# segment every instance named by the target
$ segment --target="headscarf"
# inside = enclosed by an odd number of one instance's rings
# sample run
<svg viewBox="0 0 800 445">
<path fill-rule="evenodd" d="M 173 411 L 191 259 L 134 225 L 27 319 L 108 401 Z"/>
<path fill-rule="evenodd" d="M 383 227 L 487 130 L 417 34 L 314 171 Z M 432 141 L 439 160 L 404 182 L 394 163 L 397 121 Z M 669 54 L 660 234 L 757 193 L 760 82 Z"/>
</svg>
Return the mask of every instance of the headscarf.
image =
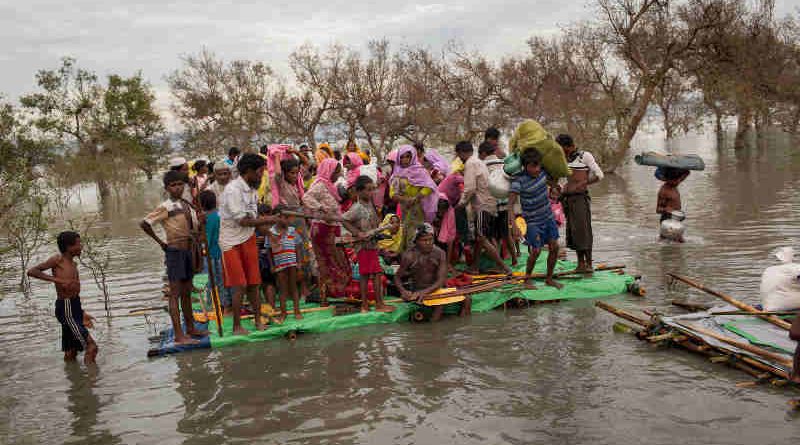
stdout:
<svg viewBox="0 0 800 445">
<path fill-rule="evenodd" d="M 355 183 L 360 174 L 360 167 L 364 165 L 364 164 L 360 156 L 355 152 L 349 152 L 344 155 L 350 160 L 350 167 L 348 171 L 346 180 L 348 188 L 352 187 Z"/>
<path fill-rule="evenodd" d="M 449 203 L 453 207 L 457 205 L 460 200 L 463 189 L 464 177 L 457 173 L 451 173 L 438 185 L 438 191 L 442 193 L 446 196 Z"/>
<path fill-rule="evenodd" d="M 421 202 L 425 216 L 425 221 L 433 221 L 436 215 L 438 202 L 437 186 L 429 174 L 417 160 L 416 149 L 410 145 L 404 145 L 398 149 L 397 157 L 398 161 L 395 166 L 392 178 L 405 178 L 412 186 L 428 188 L 433 192 L 427 196 L 422 198 Z M 399 159 L 407 153 L 411 153 L 411 161 L 408 167 L 401 167 Z"/>
<path fill-rule="evenodd" d="M 387 162 L 391 162 L 396 164 L 398 160 L 398 149 L 393 149 L 387 154 L 386 159 Z"/>
<path fill-rule="evenodd" d="M 331 179 L 332 176 L 340 164 L 333 158 L 327 158 L 320 163 L 317 169 L 317 176 L 313 184 L 320 183 L 324 185 L 337 202 L 341 202 L 341 197 L 339 196 L 338 189 Z"/>
<path fill-rule="evenodd" d="M 424 158 L 432 165 L 434 170 L 442 174 L 442 176 L 446 176 L 449 174 L 450 168 L 448 163 L 445 158 L 441 155 L 434 149 L 430 149 L 424 154 Z"/>
<path fill-rule="evenodd" d="M 463 161 L 458 157 L 457 157 L 451 162 L 450 167 L 451 173 L 463 173 L 465 167 Z"/>
<path fill-rule="evenodd" d="M 323 160 L 334 157 L 330 147 L 328 143 L 323 143 L 318 146 L 317 152 L 316 150 L 315 154 L 315 158 L 317 165 L 321 164 Z"/>
<path fill-rule="evenodd" d="M 362 160 L 364 164 L 366 164 L 370 162 L 370 158 L 366 153 L 362 152 L 358 146 L 358 145 L 351 141 L 347 143 L 345 147 L 345 151 L 347 154 L 354 153 L 352 154 L 357 154 Z M 349 146 L 351 142 L 354 146 L 355 144 L 355 151 L 351 152 L 347 150 L 347 146 Z"/>
<path fill-rule="evenodd" d="M 387 251 L 398 253 L 402 250 L 402 243 L 404 230 L 402 224 L 398 224 L 398 231 L 392 235 L 389 229 L 382 231 L 383 236 L 384 234 L 392 237 L 389 239 L 385 239 L 377 241 L 378 248 Z M 384 218 L 380 226 L 385 226 L 391 224 L 391 218 L 398 216 L 389 212 Z"/>
<path fill-rule="evenodd" d="M 294 159 L 292 155 L 288 153 L 288 150 L 292 148 L 290 145 L 282 144 L 274 144 L 268 146 L 267 153 L 267 168 L 270 180 L 275 177 L 276 170 L 281 168 L 280 164 L 275 165 L 274 158 L 276 154 L 277 154 L 281 160 Z M 273 208 L 280 204 L 280 186 L 276 187 L 271 187 L 271 201 Z M 298 197 L 302 199 L 304 192 L 304 185 L 302 175 L 298 174 L 296 182 L 296 186 L 298 190 Z"/>
<path fill-rule="evenodd" d="M 413 241 L 415 244 L 419 237 L 426 235 L 434 235 L 435 231 L 432 225 L 428 223 L 424 223 L 417 226 Z"/>
</svg>

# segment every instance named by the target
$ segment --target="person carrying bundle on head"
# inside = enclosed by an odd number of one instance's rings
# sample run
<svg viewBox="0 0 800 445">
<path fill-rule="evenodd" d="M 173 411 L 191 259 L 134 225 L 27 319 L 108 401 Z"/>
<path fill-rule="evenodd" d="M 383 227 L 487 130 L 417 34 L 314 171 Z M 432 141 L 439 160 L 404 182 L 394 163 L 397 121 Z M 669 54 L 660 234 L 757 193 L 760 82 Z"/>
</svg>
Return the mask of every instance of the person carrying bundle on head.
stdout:
<svg viewBox="0 0 800 445">
<path fill-rule="evenodd" d="M 656 177 L 664 182 L 658 193 L 656 213 L 660 214 L 660 221 L 661 227 L 660 234 L 660 238 L 667 239 L 682 243 L 684 242 L 683 229 L 681 222 L 683 218 L 681 210 L 682 206 L 681 197 L 678 187 L 690 174 L 689 170 L 670 167 L 660 167 L 656 173 Z"/>
</svg>

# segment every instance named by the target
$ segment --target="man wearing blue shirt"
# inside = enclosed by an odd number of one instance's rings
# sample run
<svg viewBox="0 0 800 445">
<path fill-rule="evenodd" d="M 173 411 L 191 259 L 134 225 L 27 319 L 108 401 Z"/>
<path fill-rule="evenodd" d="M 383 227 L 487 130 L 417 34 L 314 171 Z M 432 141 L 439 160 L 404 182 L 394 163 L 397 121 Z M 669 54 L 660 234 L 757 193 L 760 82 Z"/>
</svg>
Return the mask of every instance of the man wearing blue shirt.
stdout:
<svg viewBox="0 0 800 445">
<path fill-rule="evenodd" d="M 547 275 L 545 281 L 546 285 L 560 289 L 564 286 L 553 279 L 553 274 L 558 255 L 559 248 L 558 244 L 559 232 L 550 205 L 548 194 L 548 176 L 541 166 L 541 155 L 536 149 L 530 149 L 521 156 L 524 171 L 512 179 L 509 197 L 509 208 L 513 208 L 519 199 L 527 228 L 525 236 L 525 241 L 528 246 L 529 253 L 526 270 L 527 276 L 531 276 L 542 247 L 547 244 L 549 250 L 547 262 Z M 520 230 L 514 222 L 513 212 L 508 212 L 508 227 L 513 230 L 515 238 L 520 238 Z M 528 288 L 535 289 L 532 278 L 528 278 L 525 282 Z"/>
</svg>

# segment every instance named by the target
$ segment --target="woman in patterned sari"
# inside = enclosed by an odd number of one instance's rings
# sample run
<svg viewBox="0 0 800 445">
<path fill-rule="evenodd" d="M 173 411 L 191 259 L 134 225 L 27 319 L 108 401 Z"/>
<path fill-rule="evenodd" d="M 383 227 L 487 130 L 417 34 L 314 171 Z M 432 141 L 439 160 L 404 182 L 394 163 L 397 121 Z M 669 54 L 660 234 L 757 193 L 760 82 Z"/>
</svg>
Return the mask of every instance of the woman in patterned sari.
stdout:
<svg viewBox="0 0 800 445">
<path fill-rule="evenodd" d="M 404 230 L 402 249 L 404 251 L 410 247 L 411 241 L 409 234 L 414 234 L 418 225 L 427 222 L 433 222 L 436 216 L 438 201 L 437 186 L 423 166 L 418 162 L 416 149 L 412 146 L 407 145 L 399 148 L 397 155 L 397 163 L 390 181 L 390 197 L 398 201 L 402 212 L 401 219 Z"/>
<path fill-rule="evenodd" d="M 336 246 L 335 238 L 341 234 L 341 217 L 340 204 L 341 200 L 335 183 L 342 173 L 342 168 L 335 159 L 327 158 L 318 166 L 316 179 L 302 199 L 305 208 L 312 212 L 315 219 L 311 228 L 312 247 L 316 258 L 319 273 L 320 295 L 320 305 L 327 306 L 328 295 L 340 295 L 352 279 L 352 270 L 343 248 Z"/>
</svg>

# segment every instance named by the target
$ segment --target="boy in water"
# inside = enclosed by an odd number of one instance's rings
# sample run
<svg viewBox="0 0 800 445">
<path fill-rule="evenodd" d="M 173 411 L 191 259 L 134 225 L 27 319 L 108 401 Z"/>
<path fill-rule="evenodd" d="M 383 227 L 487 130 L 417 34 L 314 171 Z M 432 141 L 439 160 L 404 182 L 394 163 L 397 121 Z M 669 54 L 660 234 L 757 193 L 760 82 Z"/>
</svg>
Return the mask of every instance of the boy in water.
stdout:
<svg viewBox="0 0 800 445">
<path fill-rule="evenodd" d="M 51 282 L 55 284 L 57 295 L 55 314 L 62 327 L 62 347 L 65 361 L 74 361 L 80 351 L 85 351 L 84 360 L 85 364 L 94 364 L 98 351 L 97 345 L 86 328 L 93 328 L 93 318 L 82 309 L 80 298 L 80 282 L 75 258 L 81 255 L 82 248 L 80 236 L 76 232 L 66 231 L 60 233 L 57 238 L 57 243 L 60 253 L 27 271 L 28 276 L 42 280 Z M 52 275 L 44 272 L 48 270 L 52 270 Z"/>
<path fill-rule="evenodd" d="M 560 289 L 564 286 L 553 279 L 554 270 L 558 256 L 559 247 L 558 242 L 559 233 L 550 204 L 548 189 L 548 176 L 541 166 L 542 155 L 536 150 L 532 149 L 525 152 L 521 158 L 524 171 L 512 180 L 509 196 L 509 208 L 514 208 L 518 199 L 521 204 L 522 214 L 527 226 L 525 240 L 529 250 L 529 255 L 526 267 L 526 275 L 531 276 L 542 247 L 547 243 L 548 249 L 546 285 Z M 508 219 L 508 226 L 513 232 L 515 239 L 520 237 L 520 230 L 514 222 L 513 212 L 509 212 Z M 530 277 L 526 282 L 526 288 L 535 289 Z"/>
<path fill-rule="evenodd" d="M 658 194 L 657 205 L 657 213 L 661 215 L 660 222 L 670 219 L 672 211 L 681 210 L 682 205 L 680 193 L 678 187 L 689 175 L 691 171 L 677 168 L 664 167 L 657 176 L 665 182 L 660 189 Z M 682 236 L 678 241 L 679 242 L 684 242 Z"/>
<path fill-rule="evenodd" d="M 159 244 L 164 252 L 168 278 L 170 283 L 169 311 L 174 333 L 174 344 L 179 345 L 194 344 L 199 343 L 190 336 L 208 336 L 208 331 L 195 329 L 191 303 L 192 281 L 195 269 L 192 250 L 200 229 L 197 216 L 189 202 L 182 198 L 185 184 L 185 174 L 179 171 L 171 170 L 164 174 L 163 182 L 169 198 L 146 216 L 140 225 L 143 231 Z M 154 233 L 153 227 L 156 223 L 161 224 L 166 235 L 166 242 Z M 185 334 L 179 317 L 182 311 L 186 330 Z"/>
<path fill-rule="evenodd" d="M 357 230 L 352 233 L 361 241 L 354 246 L 357 251 L 357 258 L 359 269 L 360 280 L 361 312 L 369 312 L 368 293 L 368 281 L 373 279 L 373 287 L 375 295 L 376 312 L 392 312 L 396 308 L 384 304 L 383 299 L 382 279 L 383 273 L 379 259 L 379 254 L 376 242 L 371 239 L 373 231 L 379 227 L 380 221 L 372 200 L 375 185 L 371 178 L 364 176 L 359 176 L 356 180 L 354 186 L 357 202 L 343 215 L 343 219 Z"/>
</svg>

